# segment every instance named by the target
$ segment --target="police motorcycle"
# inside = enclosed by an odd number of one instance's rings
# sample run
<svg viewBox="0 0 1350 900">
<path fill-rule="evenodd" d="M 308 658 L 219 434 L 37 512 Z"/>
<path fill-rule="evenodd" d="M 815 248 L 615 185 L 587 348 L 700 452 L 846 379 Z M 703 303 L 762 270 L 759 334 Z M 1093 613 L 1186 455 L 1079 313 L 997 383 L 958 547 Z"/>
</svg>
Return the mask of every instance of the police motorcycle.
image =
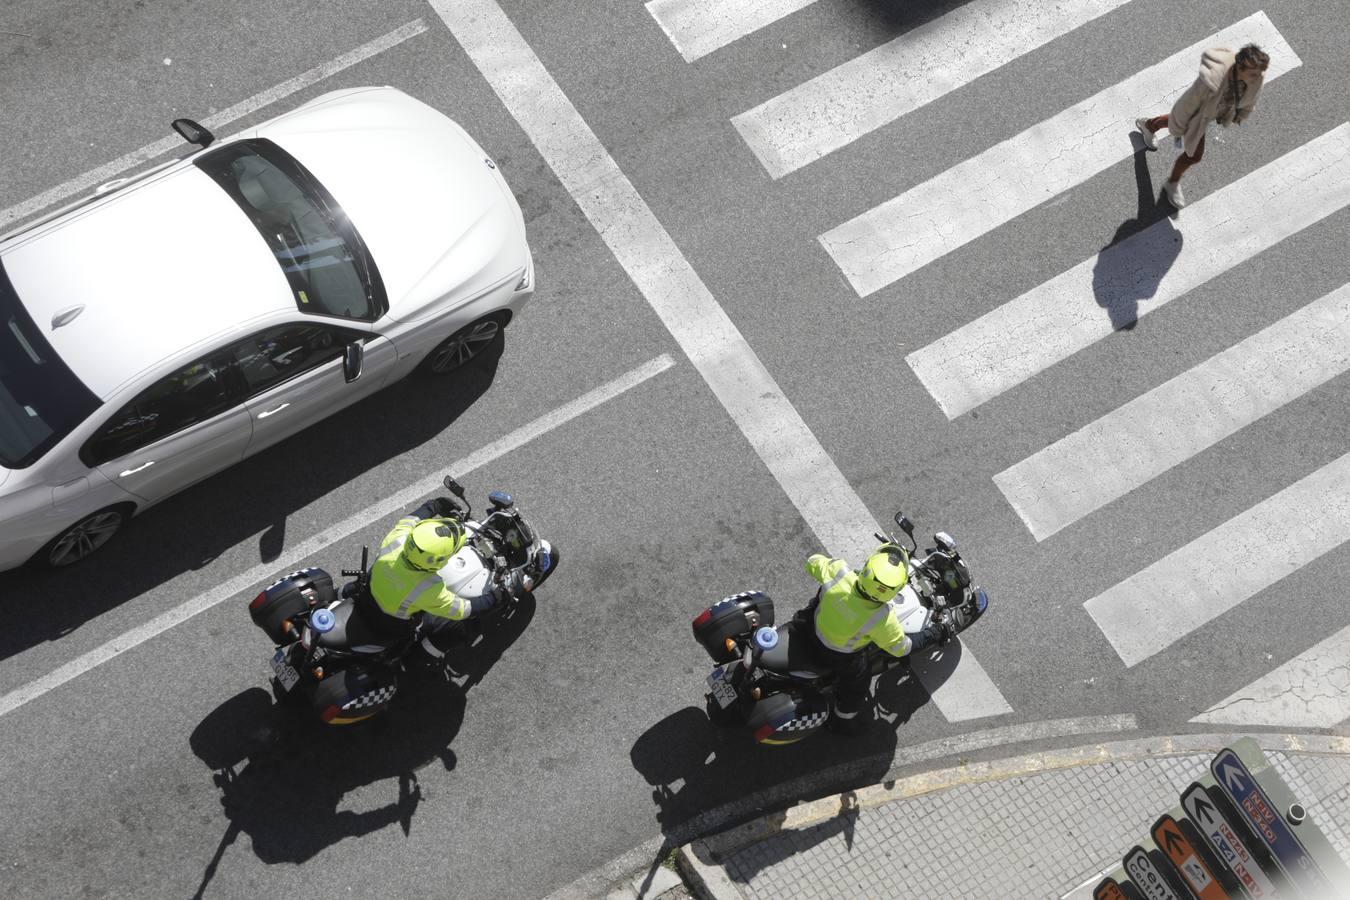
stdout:
<svg viewBox="0 0 1350 900">
<path fill-rule="evenodd" d="M 795 743 L 819 731 L 829 719 L 836 681 L 834 673 L 818 666 L 811 651 L 814 638 L 814 613 L 820 598 L 819 589 L 811 603 L 787 623 L 775 626 L 774 601 L 761 591 L 747 591 L 725 598 L 698 615 L 692 622 L 693 635 L 716 664 L 707 679 L 705 710 L 711 722 L 721 728 L 746 729 L 759 744 L 780 745 Z M 911 521 L 897 511 L 894 521 L 909 539 L 914 551 L 907 560 L 908 581 L 893 602 L 906 634 L 915 637 L 930 624 L 949 623 L 958 634 L 982 616 L 988 607 L 988 594 L 973 582 L 952 536 L 939 530 L 934 536 L 934 546 L 919 554 Z M 870 644 L 864 649 L 871 677 L 906 661 Z M 899 544 L 893 536 L 877 533 L 877 540 Z"/>
<path fill-rule="evenodd" d="M 322 723 L 345 725 L 369 719 L 386 709 L 396 694 L 406 655 L 430 632 L 419 616 L 409 628 L 390 627 L 377 608 L 365 613 L 358 608 L 375 602 L 369 595 L 370 570 L 366 546 L 359 570 L 341 570 L 342 577 L 355 579 L 336 591 L 331 574 L 314 566 L 290 573 L 264 589 L 249 603 L 250 617 L 278 645 L 270 660 L 273 690 L 279 701 L 298 700 L 308 705 Z M 444 627 L 464 629 L 483 627 L 483 620 L 507 615 L 526 593 L 538 588 L 556 569 L 559 559 L 557 548 L 534 533 L 507 492 L 493 491 L 488 495 L 489 509 L 479 522 L 471 517 L 471 506 L 460 483 L 448 475 L 442 483 L 458 500 L 445 497 L 466 530 L 465 544 L 438 572 L 448 588 L 461 598 L 473 599 L 497 588 L 499 601 L 483 615 Z"/>
</svg>

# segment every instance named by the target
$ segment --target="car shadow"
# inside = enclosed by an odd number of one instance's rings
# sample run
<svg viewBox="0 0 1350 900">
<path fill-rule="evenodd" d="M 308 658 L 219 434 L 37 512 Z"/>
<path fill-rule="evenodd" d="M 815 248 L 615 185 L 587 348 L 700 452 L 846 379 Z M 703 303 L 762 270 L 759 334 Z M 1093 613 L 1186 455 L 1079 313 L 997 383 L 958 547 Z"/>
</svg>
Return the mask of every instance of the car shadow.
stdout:
<svg viewBox="0 0 1350 900">
<path fill-rule="evenodd" d="M 451 672 L 402 673 L 397 696 L 387 712 L 368 722 L 339 728 L 320 724 L 300 702 L 275 702 L 263 687 L 251 688 L 224 702 L 197 725 L 188 740 L 191 750 L 212 772 L 212 780 L 219 789 L 226 827 L 193 897 L 200 898 L 214 878 L 225 853 L 241 834 L 248 834 L 254 854 L 265 864 L 304 863 L 326 848 L 345 839 L 357 839 L 395 825 L 407 836 L 423 796 L 417 773 L 439 762 L 444 771 L 453 771 L 457 758 L 450 747 L 463 721 L 468 691 L 480 682 L 529 625 L 535 613 L 534 599 L 528 596 L 447 652 Z M 393 799 L 382 806 L 360 812 L 339 809 L 346 794 L 384 780 L 396 783 Z"/>
<path fill-rule="evenodd" d="M 1179 256 L 1183 245 L 1183 235 L 1169 216 L 1170 204 L 1152 186 L 1146 151 L 1140 150 L 1134 154 L 1134 170 L 1137 192 L 1137 211 L 1135 217 L 1122 223 L 1098 256 L 1093 271 L 1093 289 L 1097 304 L 1106 309 L 1114 330 L 1131 330 L 1137 322 L 1140 302 L 1154 297 L 1161 281 Z"/>
<path fill-rule="evenodd" d="M 56 640 L 111 609 L 182 574 L 206 566 L 220 554 L 258 534 L 258 562 L 274 561 L 284 550 L 287 517 L 337 487 L 432 440 L 464 414 L 492 385 L 504 348 L 503 335 L 454 375 L 442 377 L 410 376 L 290 438 L 178 494 L 135 518 L 100 552 L 69 568 L 51 571 L 20 569 L 0 574 L 0 607 L 7 625 L 0 633 L 0 660 L 42 643 Z M 334 561 L 333 570 L 355 561 Z"/>
<path fill-rule="evenodd" d="M 930 21 L 947 14 L 971 1 L 969 0 L 931 0 L 927 2 L 915 2 L 911 0 L 854 0 L 854 4 L 863 15 L 879 24 L 888 33 L 899 35 L 912 30 Z"/>
</svg>

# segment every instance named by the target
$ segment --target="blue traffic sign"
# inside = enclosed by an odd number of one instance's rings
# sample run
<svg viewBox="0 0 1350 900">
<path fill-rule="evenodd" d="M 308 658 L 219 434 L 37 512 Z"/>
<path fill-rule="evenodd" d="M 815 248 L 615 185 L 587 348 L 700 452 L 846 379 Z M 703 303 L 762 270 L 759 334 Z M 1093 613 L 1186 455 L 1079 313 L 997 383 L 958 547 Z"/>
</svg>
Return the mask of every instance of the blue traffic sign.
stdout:
<svg viewBox="0 0 1350 900">
<path fill-rule="evenodd" d="M 1222 788 L 1250 827 L 1270 850 L 1280 866 L 1295 884 L 1312 892 L 1316 897 L 1331 896 L 1331 886 L 1255 779 L 1233 750 L 1225 749 L 1211 760 L 1211 771 Z"/>
</svg>

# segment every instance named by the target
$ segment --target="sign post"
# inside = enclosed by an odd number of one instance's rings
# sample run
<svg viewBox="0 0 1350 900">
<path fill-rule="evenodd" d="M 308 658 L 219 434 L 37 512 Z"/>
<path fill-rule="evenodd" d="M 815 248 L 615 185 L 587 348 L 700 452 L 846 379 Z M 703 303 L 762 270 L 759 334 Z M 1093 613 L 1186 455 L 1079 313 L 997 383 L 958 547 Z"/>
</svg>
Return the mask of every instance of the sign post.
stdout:
<svg viewBox="0 0 1350 900">
<path fill-rule="evenodd" d="M 1136 845 L 1124 858 L 1124 867 L 1131 880 L 1140 892 L 1149 900 L 1184 900 L 1181 896 L 1176 892 L 1142 846 Z"/>
<path fill-rule="evenodd" d="M 1270 850 L 1280 867 L 1296 886 L 1315 897 L 1333 896 L 1331 885 L 1290 829 L 1271 801 L 1234 750 L 1226 748 L 1211 761 L 1211 771 L 1223 791 L 1231 800 L 1250 828 Z"/>
<path fill-rule="evenodd" d="M 1098 884 L 1093 893 L 1093 900 L 1142 900 L 1142 896 L 1136 888 L 1128 881 L 1118 881 L 1115 877 L 1107 876 Z"/>
<path fill-rule="evenodd" d="M 1191 891 L 1200 900 L 1231 900 L 1230 896 L 1183 833 L 1177 821 L 1171 815 L 1163 814 L 1154 824 L 1152 831 L 1153 838 Z"/>
<path fill-rule="evenodd" d="M 1272 900 L 1278 896 L 1275 886 L 1245 846 L 1236 829 L 1226 818 L 1200 782 L 1193 782 L 1182 795 L 1182 803 L 1187 815 L 1216 854 L 1230 869 L 1253 900 Z"/>
</svg>

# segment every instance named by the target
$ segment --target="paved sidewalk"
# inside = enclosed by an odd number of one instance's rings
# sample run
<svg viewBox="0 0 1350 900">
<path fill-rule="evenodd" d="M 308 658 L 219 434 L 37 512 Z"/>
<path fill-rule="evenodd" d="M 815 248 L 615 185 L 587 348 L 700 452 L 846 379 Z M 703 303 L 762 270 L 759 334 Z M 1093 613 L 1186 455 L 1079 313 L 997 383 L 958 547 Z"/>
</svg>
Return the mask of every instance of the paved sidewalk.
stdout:
<svg viewBox="0 0 1350 900">
<path fill-rule="evenodd" d="M 754 898 L 1009 898 L 1088 898 L 1100 875 L 1119 865 L 1122 855 L 1147 835 L 1153 820 L 1178 803 L 1181 790 L 1207 772 L 1212 756 L 1239 735 L 1187 735 L 1097 744 L 933 771 L 799 805 L 681 848 L 678 861 L 697 893 L 715 900 L 750 900 Z M 1350 860 L 1350 738 L 1309 735 L 1254 734 L 1254 738 L 1343 860 Z"/>
</svg>

